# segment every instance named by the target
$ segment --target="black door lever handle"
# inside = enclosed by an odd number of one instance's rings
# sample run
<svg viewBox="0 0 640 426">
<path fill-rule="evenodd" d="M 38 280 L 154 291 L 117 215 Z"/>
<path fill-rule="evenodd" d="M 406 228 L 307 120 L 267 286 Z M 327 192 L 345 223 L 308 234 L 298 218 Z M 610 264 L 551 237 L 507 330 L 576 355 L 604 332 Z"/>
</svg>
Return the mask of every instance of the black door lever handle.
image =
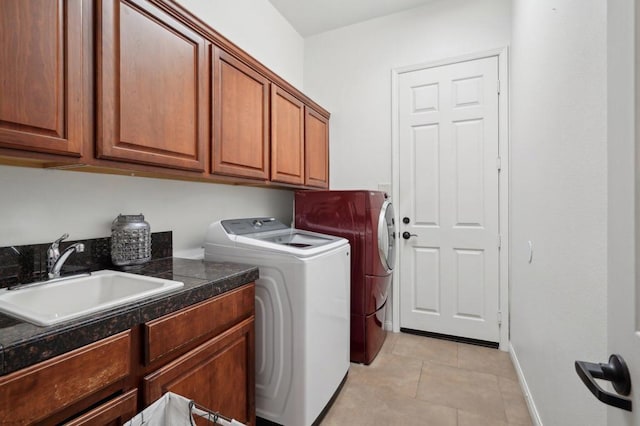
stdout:
<svg viewBox="0 0 640 426">
<path fill-rule="evenodd" d="M 630 399 L 621 397 L 612 393 L 608 392 L 601 388 L 595 380 L 596 378 L 612 382 L 614 388 L 618 394 L 625 396 L 629 395 L 631 390 L 631 378 L 628 369 L 624 360 L 620 355 L 612 354 L 609 359 L 609 363 L 593 363 L 582 361 L 575 361 L 575 368 L 578 375 L 587 387 L 596 398 L 606 404 L 628 411 L 632 411 L 632 403 Z"/>
</svg>

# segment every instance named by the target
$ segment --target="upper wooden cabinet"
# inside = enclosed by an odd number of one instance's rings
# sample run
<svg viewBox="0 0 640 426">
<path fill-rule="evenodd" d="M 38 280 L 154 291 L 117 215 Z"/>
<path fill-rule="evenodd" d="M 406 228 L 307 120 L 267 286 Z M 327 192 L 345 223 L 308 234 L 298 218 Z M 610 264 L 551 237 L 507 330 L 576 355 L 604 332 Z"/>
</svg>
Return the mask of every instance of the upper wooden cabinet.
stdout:
<svg viewBox="0 0 640 426">
<path fill-rule="evenodd" d="M 299 100 L 274 84 L 272 84 L 271 97 L 271 177 L 272 181 L 303 185 L 304 181 L 305 158 L 304 145 L 304 104 Z"/>
<path fill-rule="evenodd" d="M 305 107 L 305 185 L 314 187 L 325 188 L 329 188 L 329 119 L 308 107 Z"/>
<path fill-rule="evenodd" d="M 214 137 L 212 155 L 212 173 L 269 180 L 269 80 L 232 56 L 215 47 L 214 51 L 213 108 Z"/>
<path fill-rule="evenodd" d="M 151 176 L 282 186 L 328 188 L 328 112 L 173 0 L 0 0 L 0 164 L 21 164 L 48 167 L 81 165 L 90 171 L 116 171 Z"/>
<path fill-rule="evenodd" d="M 205 170 L 205 144 L 208 139 L 208 81 L 207 42 L 205 38 L 146 0 L 106 0 L 99 2 L 97 35 L 97 157 L 197 171 Z"/>
<path fill-rule="evenodd" d="M 84 121 L 83 106 L 83 80 L 88 77 L 83 73 L 82 62 L 85 51 L 83 33 L 87 28 L 83 23 L 83 9 L 81 0 L 54 1 L 48 0 L 2 0 L 0 16 L 0 147 L 23 149 L 40 152 L 61 154 L 78 157 L 81 153 Z"/>
</svg>

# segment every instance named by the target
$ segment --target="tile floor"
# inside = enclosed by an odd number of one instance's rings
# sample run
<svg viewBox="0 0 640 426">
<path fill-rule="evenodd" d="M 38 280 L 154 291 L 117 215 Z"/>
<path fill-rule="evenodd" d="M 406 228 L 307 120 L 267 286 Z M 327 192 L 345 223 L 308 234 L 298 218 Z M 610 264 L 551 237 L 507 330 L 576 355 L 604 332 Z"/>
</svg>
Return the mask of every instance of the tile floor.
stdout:
<svg viewBox="0 0 640 426">
<path fill-rule="evenodd" d="M 322 422 L 321 426 L 366 425 L 395 425 L 472 426 L 531 425 L 530 416 L 508 353 L 493 349 L 402 333 L 389 333 L 382 350 L 371 365 L 351 364 L 348 378 L 342 390 Z"/>
</svg>

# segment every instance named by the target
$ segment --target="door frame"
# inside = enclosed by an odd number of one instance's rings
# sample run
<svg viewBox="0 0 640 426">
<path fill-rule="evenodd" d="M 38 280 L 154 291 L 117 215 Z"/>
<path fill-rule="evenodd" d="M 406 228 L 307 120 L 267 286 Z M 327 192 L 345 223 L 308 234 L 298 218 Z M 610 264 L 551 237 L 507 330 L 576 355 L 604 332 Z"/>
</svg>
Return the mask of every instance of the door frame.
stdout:
<svg viewBox="0 0 640 426">
<path fill-rule="evenodd" d="M 400 154 L 398 80 L 400 74 L 456 63 L 491 57 L 497 57 L 500 88 L 498 121 L 499 155 L 501 159 L 498 188 L 499 194 L 499 230 L 501 241 L 501 249 L 499 255 L 499 311 L 501 318 L 499 349 L 505 351 L 509 351 L 509 254 L 510 250 L 509 239 L 509 185 L 510 167 L 509 100 L 509 67 L 508 46 L 505 47 L 412 65 L 394 68 L 391 70 L 392 104 L 391 112 L 392 148 L 392 198 L 394 202 L 394 215 L 396 223 L 400 223 L 398 210 L 400 193 L 399 172 Z M 396 332 L 400 332 L 400 268 L 396 266 L 393 273 L 394 277 L 392 287 L 392 324 L 386 323 L 385 328 Z M 398 244 L 397 265 L 403 254 L 403 244 Z"/>
<path fill-rule="evenodd" d="M 605 344 L 605 354 L 618 353 L 625 358 L 631 374 L 633 413 L 606 406 L 607 425 L 632 425 L 640 418 L 638 411 L 640 399 L 638 392 L 640 367 L 637 363 L 639 339 L 637 322 L 640 304 L 640 188 L 640 80 L 640 8 L 634 0 L 608 0 L 607 5 L 607 44 L 608 50 L 606 58 L 607 72 L 607 168 L 607 275 L 605 284 L 607 288 L 607 336 Z M 594 397 L 591 404 L 600 404 Z M 592 361 L 606 362 L 606 358 Z"/>
</svg>

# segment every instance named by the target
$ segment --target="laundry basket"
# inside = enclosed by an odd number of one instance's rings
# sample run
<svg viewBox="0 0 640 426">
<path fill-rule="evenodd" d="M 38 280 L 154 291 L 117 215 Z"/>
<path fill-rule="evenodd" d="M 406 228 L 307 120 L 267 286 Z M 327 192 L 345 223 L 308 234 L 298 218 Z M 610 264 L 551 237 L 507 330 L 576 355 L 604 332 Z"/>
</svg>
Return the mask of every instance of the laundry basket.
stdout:
<svg viewBox="0 0 640 426">
<path fill-rule="evenodd" d="M 192 401 L 178 394 L 167 392 L 162 397 L 138 414 L 124 425 L 127 426 L 194 426 L 195 422 L 193 416 L 201 417 L 209 421 L 212 425 L 233 426 L 244 426 L 244 424 L 199 406 Z"/>
</svg>

